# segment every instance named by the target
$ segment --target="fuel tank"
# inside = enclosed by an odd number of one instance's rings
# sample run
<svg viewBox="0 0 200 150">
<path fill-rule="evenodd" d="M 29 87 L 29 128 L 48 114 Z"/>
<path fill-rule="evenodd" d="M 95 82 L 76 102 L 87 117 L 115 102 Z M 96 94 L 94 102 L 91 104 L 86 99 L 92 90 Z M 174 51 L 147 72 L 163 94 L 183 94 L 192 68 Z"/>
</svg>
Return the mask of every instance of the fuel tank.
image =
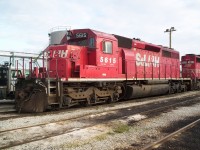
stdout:
<svg viewBox="0 0 200 150">
<path fill-rule="evenodd" d="M 159 95 L 163 95 L 169 93 L 169 84 L 158 84 L 154 85 L 128 85 L 126 89 L 126 99 L 137 98 L 146 97 Z"/>
</svg>

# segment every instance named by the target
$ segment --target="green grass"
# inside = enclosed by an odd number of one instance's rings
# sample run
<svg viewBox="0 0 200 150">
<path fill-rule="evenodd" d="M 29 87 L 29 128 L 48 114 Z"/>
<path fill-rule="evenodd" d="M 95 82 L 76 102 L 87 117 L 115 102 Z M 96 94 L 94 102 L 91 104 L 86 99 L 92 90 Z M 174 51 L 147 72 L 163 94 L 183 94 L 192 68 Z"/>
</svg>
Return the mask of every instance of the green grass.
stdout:
<svg viewBox="0 0 200 150">
<path fill-rule="evenodd" d="M 66 149 L 69 148 L 73 148 L 71 149 L 75 148 L 80 147 L 84 145 L 88 144 L 91 142 L 89 140 L 83 141 L 77 141 L 76 139 L 76 141 L 69 143 L 65 144 L 62 148 Z"/>
<path fill-rule="evenodd" d="M 131 129 L 130 128 L 127 124 L 125 124 L 120 123 L 116 125 L 113 130 L 115 133 L 122 133 L 127 132 Z"/>
<path fill-rule="evenodd" d="M 73 148 L 81 147 L 81 146 L 89 144 L 95 141 L 100 141 L 105 140 L 108 134 L 104 133 L 106 134 L 103 134 L 96 136 L 93 138 L 88 139 L 83 141 L 79 141 L 77 140 L 70 143 L 65 144 L 62 148 L 65 149 L 70 148 L 75 149 Z"/>
<path fill-rule="evenodd" d="M 103 134 L 95 137 L 96 141 L 101 141 L 106 139 L 107 134 Z"/>
</svg>

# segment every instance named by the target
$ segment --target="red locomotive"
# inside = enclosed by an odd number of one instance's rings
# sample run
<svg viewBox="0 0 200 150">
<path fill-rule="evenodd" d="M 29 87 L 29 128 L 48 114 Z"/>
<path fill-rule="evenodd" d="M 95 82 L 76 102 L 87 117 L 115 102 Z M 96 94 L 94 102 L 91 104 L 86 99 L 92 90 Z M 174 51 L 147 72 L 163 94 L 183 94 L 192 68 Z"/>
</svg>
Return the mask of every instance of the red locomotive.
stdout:
<svg viewBox="0 0 200 150">
<path fill-rule="evenodd" d="M 195 81 L 191 83 L 193 83 L 192 88 L 198 88 L 199 90 L 200 86 L 200 55 L 188 54 L 184 56 L 183 55 L 181 60 L 182 68 L 182 77 L 185 78 L 191 78 L 191 80 Z"/>
<path fill-rule="evenodd" d="M 79 104 L 86 105 L 95 104 L 105 102 L 114 102 L 121 99 L 125 99 L 152 96 L 185 91 L 194 87 L 193 85 L 194 79 L 186 73 L 183 73 L 183 78 L 180 78 L 180 69 L 179 52 L 169 48 L 152 44 L 136 39 L 131 39 L 117 35 L 109 34 L 89 29 L 80 29 L 76 30 L 67 31 L 63 38 L 52 44 L 45 50 L 47 58 L 47 68 L 34 69 L 34 73 L 29 78 L 23 79 L 19 79 L 16 85 L 16 106 L 19 111 L 32 112 L 40 112 L 44 111 L 48 108 L 57 108 L 68 107 Z M 200 75 L 199 69 L 197 74 L 195 71 L 195 77 Z M 200 57 L 195 55 L 196 60 L 199 61 Z M 182 64 L 184 72 L 187 67 Z M 195 60 L 195 66 L 200 66 Z M 191 57 L 183 58 L 185 60 Z"/>
</svg>

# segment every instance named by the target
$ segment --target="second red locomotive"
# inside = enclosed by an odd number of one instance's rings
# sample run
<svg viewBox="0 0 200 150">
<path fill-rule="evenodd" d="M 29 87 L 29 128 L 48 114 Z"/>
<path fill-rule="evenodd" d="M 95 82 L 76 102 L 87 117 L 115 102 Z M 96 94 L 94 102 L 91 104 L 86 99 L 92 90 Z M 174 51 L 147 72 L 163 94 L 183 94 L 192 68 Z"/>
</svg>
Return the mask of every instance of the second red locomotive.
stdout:
<svg viewBox="0 0 200 150">
<path fill-rule="evenodd" d="M 89 29 L 68 30 L 59 42 L 49 45 L 45 51 L 47 59 L 47 68 L 35 69 L 34 73 L 28 78 L 19 80 L 16 86 L 16 106 L 19 111 L 34 112 L 40 112 L 45 111 L 48 107 L 53 108 L 57 108 L 68 107 L 79 104 L 83 105 L 87 105 L 105 102 L 114 102 L 123 99 L 127 99 L 159 95 L 184 91 L 198 87 L 199 83 L 194 86 L 193 82 L 198 80 L 195 73 L 195 79 L 193 79 L 184 71 L 186 67 L 182 62 L 183 70 L 183 77 L 180 77 L 180 69 L 179 52 L 173 49 L 144 42 L 138 39 L 132 39 L 117 35 L 109 34 Z"/>
</svg>

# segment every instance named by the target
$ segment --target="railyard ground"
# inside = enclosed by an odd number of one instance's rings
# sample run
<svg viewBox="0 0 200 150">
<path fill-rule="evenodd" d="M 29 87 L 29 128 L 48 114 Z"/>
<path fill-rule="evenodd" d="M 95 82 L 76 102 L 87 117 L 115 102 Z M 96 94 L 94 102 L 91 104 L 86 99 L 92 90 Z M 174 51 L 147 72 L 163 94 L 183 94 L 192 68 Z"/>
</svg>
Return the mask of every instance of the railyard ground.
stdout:
<svg viewBox="0 0 200 150">
<path fill-rule="evenodd" d="M 196 118 L 200 118 L 200 94 L 199 90 L 194 92 L 189 92 L 180 94 L 176 94 L 166 97 L 166 96 L 147 98 L 141 101 L 137 100 L 125 103 L 117 104 L 112 104 L 108 106 L 104 105 L 100 105 L 82 109 L 77 109 L 74 111 L 70 110 L 51 113 L 47 113 L 44 115 L 35 115 L 5 119 L 0 119 L 0 131 L 26 126 L 35 125 L 43 123 L 47 123 L 48 124 L 35 127 L 18 130 L 5 133 L 0 133 L 0 145 L 7 143 L 9 146 L 17 145 L 13 147 L 9 147 L 8 149 L 61 149 L 84 150 L 89 150 L 87 149 L 95 150 L 102 149 L 100 150 L 125 149 L 140 149 L 146 145 L 168 134 L 170 129 L 176 128 L 185 122 Z M 141 111 L 147 109 L 147 104 L 154 101 L 160 108 L 160 101 L 170 101 L 173 99 L 179 100 L 184 99 L 192 99 L 196 97 L 196 101 L 189 104 L 175 107 L 161 111 L 157 111 L 157 113 L 148 114 L 138 113 Z M 19 143 L 25 139 L 30 140 L 31 138 L 40 139 L 25 144 L 16 144 L 18 140 Z M 49 133 L 54 136 L 44 138 L 40 138 Z M 199 141 L 195 141 L 197 149 L 200 149 Z M 133 112 L 133 107 L 139 107 L 138 112 Z M 195 134 L 199 132 L 193 132 L 194 138 L 199 138 Z M 9 115 L 0 115 L 0 117 L 9 117 Z M 80 118 L 69 120 L 75 117 L 80 117 Z M 69 119 L 66 121 L 60 121 L 65 119 Z M 59 122 L 51 123 L 54 121 L 58 121 Z M 188 149 L 185 145 L 184 149 Z M 169 148 L 173 146 L 169 145 Z"/>
</svg>

